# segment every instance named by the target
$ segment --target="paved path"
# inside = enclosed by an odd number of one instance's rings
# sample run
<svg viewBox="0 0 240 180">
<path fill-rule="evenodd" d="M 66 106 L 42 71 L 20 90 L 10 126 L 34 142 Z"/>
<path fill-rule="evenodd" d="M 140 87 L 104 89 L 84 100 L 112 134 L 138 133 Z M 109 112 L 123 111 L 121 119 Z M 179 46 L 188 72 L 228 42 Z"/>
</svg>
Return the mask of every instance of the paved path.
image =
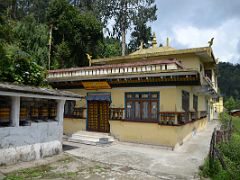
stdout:
<svg viewBox="0 0 240 180">
<path fill-rule="evenodd" d="M 212 121 L 204 131 L 198 133 L 193 137 L 176 150 L 173 151 L 156 146 L 144 145 L 128 143 L 117 142 L 109 146 L 100 147 L 67 142 L 64 143 L 69 147 L 74 146 L 74 149 L 68 148 L 65 152 L 72 155 L 83 158 L 104 163 L 123 166 L 123 167 L 127 167 L 147 173 L 163 179 L 193 179 L 197 177 L 198 170 L 200 165 L 203 164 L 204 160 L 208 153 L 211 135 L 214 128 L 217 124 Z"/>
<path fill-rule="evenodd" d="M 0 180 L 3 180 L 5 177 L 3 174 L 2 175 L 0 171 Z"/>
</svg>

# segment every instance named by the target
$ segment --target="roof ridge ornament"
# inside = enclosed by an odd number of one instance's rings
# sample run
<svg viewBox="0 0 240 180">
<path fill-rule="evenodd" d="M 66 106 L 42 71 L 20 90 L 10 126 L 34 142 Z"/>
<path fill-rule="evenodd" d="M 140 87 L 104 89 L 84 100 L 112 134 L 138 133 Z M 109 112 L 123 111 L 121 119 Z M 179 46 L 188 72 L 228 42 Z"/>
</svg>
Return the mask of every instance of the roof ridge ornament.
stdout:
<svg viewBox="0 0 240 180">
<path fill-rule="evenodd" d="M 157 33 L 153 32 L 152 41 L 152 47 L 155 48 L 157 47 L 157 43 L 156 34 Z"/>
<path fill-rule="evenodd" d="M 89 66 L 93 65 L 92 64 L 92 56 L 87 53 L 86 54 L 87 58 L 89 62 Z"/>
<path fill-rule="evenodd" d="M 214 38 L 213 36 L 209 42 L 208 40 L 209 47 L 212 47 L 214 39 Z"/>
<path fill-rule="evenodd" d="M 171 38 L 167 37 L 166 42 L 166 46 L 169 47 L 170 45 L 170 39 Z"/>
<path fill-rule="evenodd" d="M 143 41 L 141 39 L 140 44 L 141 45 L 137 48 L 140 50 L 144 49 L 143 48 Z"/>
</svg>

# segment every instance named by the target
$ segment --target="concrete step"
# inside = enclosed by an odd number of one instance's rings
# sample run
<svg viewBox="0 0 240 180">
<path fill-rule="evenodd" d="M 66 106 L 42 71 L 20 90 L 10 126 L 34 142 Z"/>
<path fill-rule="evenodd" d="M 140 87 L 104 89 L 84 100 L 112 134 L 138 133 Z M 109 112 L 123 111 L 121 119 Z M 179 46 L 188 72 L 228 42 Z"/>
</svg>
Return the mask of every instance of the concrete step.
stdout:
<svg viewBox="0 0 240 180">
<path fill-rule="evenodd" d="M 68 140 L 68 141 L 73 142 L 81 143 L 83 144 L 94 145 L 109 144 L 113 142 L 114 142 L 114 138 L 107 133 L 101 133 L 91 132 L 83 131 L 79 131 L 79 132 L 72 134 L 72 135 Z"/>
</svg>

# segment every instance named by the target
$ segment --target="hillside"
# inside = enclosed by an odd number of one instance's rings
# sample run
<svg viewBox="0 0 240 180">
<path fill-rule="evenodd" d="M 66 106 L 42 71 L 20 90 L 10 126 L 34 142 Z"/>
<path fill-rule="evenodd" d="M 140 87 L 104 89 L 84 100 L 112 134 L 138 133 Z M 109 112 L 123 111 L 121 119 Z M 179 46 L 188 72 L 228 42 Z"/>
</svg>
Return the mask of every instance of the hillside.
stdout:
<svg viewBox="0 0 240 180">
<path fill-rule="evenodd" d="M 240 64 L 236 64 L 236 65 L 229 63 L 224 62 L 220 62 L 218 65 L 218 75 L 219 73 L 218 79 L 218 83 L 220 90 L 221 95 L 222 95 L 227 98 L 231 96 L 237 99 L 240 99 Z"/>
</svg>

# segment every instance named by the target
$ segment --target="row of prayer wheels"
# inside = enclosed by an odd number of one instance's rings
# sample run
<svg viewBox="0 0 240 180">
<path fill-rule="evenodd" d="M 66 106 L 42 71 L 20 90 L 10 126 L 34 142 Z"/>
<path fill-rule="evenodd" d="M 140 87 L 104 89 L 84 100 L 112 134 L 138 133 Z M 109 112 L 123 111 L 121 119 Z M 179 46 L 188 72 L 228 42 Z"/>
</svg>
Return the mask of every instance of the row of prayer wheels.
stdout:
<svg viewBox="0 0 240 180">
<path fill-rule="evenodd" d="M 55 118 L 57 114 L 57 112 L 56 107 L 52 107 L 50 108 L 44 107 L 36 108 L 32 107 L 34 108 L 30 108 L 30 110 L 27 108 L 21 108 L 20 111 L 20 120 L 24 120 L 29 118 L 27 117 L 30 117 L 30 119 L 34 119 L 41 118 L 45 119 L 50 118 Z M 0 108 L 0 120 L 3 121 L 9 121 L 11 112 L 11 109 L 7 107 L 3 107 L 5 108 Z"/>
</svg>

